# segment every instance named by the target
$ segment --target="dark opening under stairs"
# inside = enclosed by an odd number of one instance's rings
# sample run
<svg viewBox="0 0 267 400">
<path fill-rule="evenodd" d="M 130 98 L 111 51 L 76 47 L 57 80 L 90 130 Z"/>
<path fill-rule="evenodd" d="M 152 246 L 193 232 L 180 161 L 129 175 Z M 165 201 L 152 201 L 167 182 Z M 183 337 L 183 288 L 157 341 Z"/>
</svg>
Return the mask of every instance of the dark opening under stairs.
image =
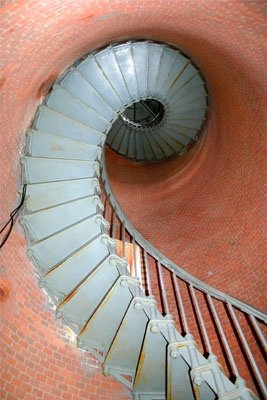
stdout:
<svg viewBox="0 0 267 400">
<path fill-rule="evenodd" d="M 21 160 L 23 168 L 23 183 L 27 185 L 24 213 L 21 219 L 28 241 L 28 252 L 40 277 L 40 284 L 56 305 L 56 315 L 64 320 L 77 335 L 77 345 L 92 354 L 103 363 L 103 374 L 111 375 L 132 390 L 133 400 L 185 400 L 198 399 L 207 400 L 222 399 L 247 400 L 266 397 L 265 384 L 236 314 L 241 312 L 254 327 L 256 340 L 267 346 L 260 325 L 267 320 L 266 315 L 212 288 L 188 274 L 165 257 L 138 233 L 124 215 L 109 186 L 103 154 L 105 142 L 118 153 L 137 161 L 159 161 L 172 156 L 183 154 L 200 135 L 207 109 L 207 96 L 204 82 L 195 66 L 180 52 L 166 45 L 144 41 L 114 45 L 89 55 L 69 69 L 56 83 L 38 110 L 33 126 L 28 133 L 25 155 Z M 216 309 L 217 302 L 223 303 L 240 337 L 240 353 L 244 348 L 258 389 L 257 395 L 247 388 L 239 372 Z M 220 334 L 233 379 L 229 379 L 230 374 L 224 371 L 214 355 L 203 315 L 203 303 L 198 300 L 200 295 L 205 297 L 215 325 Z M 202 355 L 189 329 L 185 305 L 190 298 L 208 354 Z M 169 305 L 169 296 L 163 283 L 167 272 L 171 277 L 182 329 L 180 333 L 176 329 Z M 161 311 L 153 287 L 151 260 L 155 263 L 162 303 Z M 133 266 L 125 258 L 127 241 L 131 243 L 133 250 Z M 188 287 L 187 299 L 182 293 L 181 285 Z M 121 244 L 121 258 L 118 253 L 118 239 Z"/>
</svg>

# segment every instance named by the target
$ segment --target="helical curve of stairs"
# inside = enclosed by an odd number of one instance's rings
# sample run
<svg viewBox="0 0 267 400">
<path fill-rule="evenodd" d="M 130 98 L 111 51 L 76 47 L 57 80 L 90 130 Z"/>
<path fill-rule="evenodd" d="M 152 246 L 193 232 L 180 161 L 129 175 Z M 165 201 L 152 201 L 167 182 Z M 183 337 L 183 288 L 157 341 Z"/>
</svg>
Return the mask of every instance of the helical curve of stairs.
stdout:
<svg viewBox="0 0 267 400">
<path fill-rule="evenodd" d="M 105 141 L 114 149 L 129 158 L 142 161 L 158 161 L 184 152 L 199 136 L 207 110 L 207 101 L 205 85 L 198 71 L 184 55 L 166 45 L 144 41 L 109 46 L 80 60 L 60 77 L 38 110 L 32 129 L 28 132 L 25 156 L 21 160 L 23 168 L 23 181 L 27 186 L 25 207 L 21 222 L 24 227 L 29 244 L 28 253 L 33 262 L 40 277 L 40 284 L 56 305 L 56 315 L 64 320 L 77 335 L 77 343 L 80 348 L 90 352 L 103 363 L 103 372 L 113 376 L 133 391 L 133 398 L 141 400 L 184 400 L 198 398 L 203 400 L 226 399 L 257 399 L 240 378 L 233 384 L 224 373 L 213 354 L 207 359 L 198 351 L 192 335 L 182 336 L 176 329 L 171 315 L 160 315 L 154 297 L 146 295 L 136 274 L 131 274 L 126 259 L 118 257 L 115 242 L 108 234 L 109 224 L 103 216 L 103 205 L 100 199 L 100 167 Z M 125 121 L 125 110 L 137 102 L 154 99 L 164 105 L 164 115 L 153 127 L 136 126 L 130 121 Z"/>
</svg>

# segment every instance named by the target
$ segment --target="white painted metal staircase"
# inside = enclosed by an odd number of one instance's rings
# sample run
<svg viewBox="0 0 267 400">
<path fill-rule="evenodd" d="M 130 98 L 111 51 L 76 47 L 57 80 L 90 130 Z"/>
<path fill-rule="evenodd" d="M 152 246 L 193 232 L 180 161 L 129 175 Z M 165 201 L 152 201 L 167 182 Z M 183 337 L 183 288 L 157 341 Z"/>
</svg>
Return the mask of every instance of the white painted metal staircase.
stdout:
<svg viewBox="0 0 267 400">
<path fill-rule="evenodd" d="M 78 347 L 89 351 L 103 363 L 103 373 L 111 375 L 131 389 L 135 400 L 172 400 L 257 399 L 240 377 L 226 337 L 223 341 L 236 381 L 232 382 L 224 372 L 213 353 L 197 299 L 196 290 L 207 296 L 217 327 L 223 336 L 223 331 L 213 302 L 216 298 L 226 303 L 238 331 L 240 327 L 236 319 L 235 308 L 248 315 L 252 319 L 260 340 L 264 341 L 258 320 L 267 322 L 265 315 L 203 284 L 173 264 L 145 241 L 124 216 L 110 189 L 102 156 L 105 141 L 116 151 L 137 161 L 157 161 L 185 152 L 200 133 L 206 113 L 207 104 L 205 87 L 199 72 L 184 55 L 165 45 L 148 42 L 130 42 L 116 45 L 90 55 L 67 71 L 57 82 L 39 109 L 32 128 L 28 133 L 25 155 L 21 160 L 23 167 L 23 183 L 28 185 L 24 213 L 21 219 L 29 243 L 28 252 L 40 277 L 40 283 L 57 307 L 56 313 L 76 332 Z M 189 331 L 178 280 L 188 285 L 209 356 L 202 355 Z M 171 274 L 184 327 L 182 335 L 176 328 L 168 306 L 168 297 L 164 285 L 164 270 Z M 163 306 L 163 315 L 159 310 L 153 293 L 147 255 L 156 261 Z M 264 381 L 249 349 L 248 355 L 258 382 L 260 396 L 266 396 Z M 125 258 L 126 232 L 134 248 L 134 262 L 132 272 Z M 136 118 L 134 107 L 142 101 L 149 114 Z M 153 98 L 163 105 L 161 118 L 157 119 L 151 102 Z M 141 274 L 137 272 L 136 245 L 140 246 L 142 255 Z M 116 239 L 122 240 L 122 259 L 117 254 Z"/>
</svg>

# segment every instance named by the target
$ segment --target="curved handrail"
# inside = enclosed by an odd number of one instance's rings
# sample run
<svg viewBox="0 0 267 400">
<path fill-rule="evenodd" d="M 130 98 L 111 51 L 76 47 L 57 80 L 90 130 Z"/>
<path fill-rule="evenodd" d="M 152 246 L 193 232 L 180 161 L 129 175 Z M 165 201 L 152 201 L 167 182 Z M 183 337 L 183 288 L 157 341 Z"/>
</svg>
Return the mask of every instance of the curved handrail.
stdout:
<svg viewBox="0 0 267 400">
<path fill-rule="evenodd" d="M 105 190 L 109 198 L 110 203 L 116 211 L 117 216 L 124 225 L 126 230 L 130 233 L 137 243 L 146 250 L 146 252 L 157 260 L 165 267 L 172 272 L 174 272 L 176 276 L 180 278 L 206 294 L 226 303 L 230 304 L 249 315 L 251 315 L 266 323 L 267 323 L 267 314 L 223 292 L 205 283 L 184 270 L 184 269 L 178 266 L 172 261 L 158 250 L 147 240 L 142 236 L 138 230 L 134 227 L 125 214 L 122 209 L 111 188 L 108 177 L 106 166 L 105 156 L 103 152 L 101 163 L 101 178 L 105 188 Z"/>
</svg>

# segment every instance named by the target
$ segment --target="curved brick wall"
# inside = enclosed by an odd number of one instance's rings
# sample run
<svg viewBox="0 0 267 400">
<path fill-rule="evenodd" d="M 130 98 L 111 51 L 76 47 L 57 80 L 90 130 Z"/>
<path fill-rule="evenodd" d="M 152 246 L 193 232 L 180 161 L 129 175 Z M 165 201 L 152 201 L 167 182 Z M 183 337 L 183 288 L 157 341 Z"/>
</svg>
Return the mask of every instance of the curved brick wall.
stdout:
<svg viewBox="0 0 267 400">
<path fill-rule="evenodd" d="M 233 12 L 233 3 L 231 9 L 223 10 L 228 18 L 219 17 L 212 6 L 208 15 L 212 17 L 206 29 L 204 38 L 199 42 L 199 32 L 187 32 L 175 39 L 178 44 L 193 56 L 206 78 L 210 94 L 210 110 L 206 128 L 201 141 L 183 158 L 170 160 L 162 164 L 144 165 L 125 160 L 108 148 L 107 153 L 107 165 L 112 187 L 120 203 L 130 219 L 144 236 L 168 257 L 197 277 L 212 285 L 261 309 L 266 309 L 267 303 L 265 294 L 266 274 L 264 255 L 264 210 L 264 182 L 266 166 L 264 144 L 267 94 L 266 89 L 266 75 L 264 70 L 263 31 L 260 11 L 242 9 L 242 16 Z M 199 29 L 195 20 L 194 29 Z"/>
<path fill-rule="evenodd" d="M 6 221 L 17 200 L 16 191 L 20 181 L 19 155 L 23 148 L 24 134 L 31 122 L 39 102 L 57 76 L 77 58 L 111 41 L 135 37 L 156 39 L 178 45 L 195 60 L 208 80 L 212 103 L 209 122 L 202 149 L 189 161 L 171 161 L 164 166 L 137 166 L 112 156 L 114 165 L 109 164 L 113 184 L 122 204 L 141 232 L 159 246 L 161 250 L 192 272 L 212 283 L 260 307 L 263 305 L 261 244 L 262 226 L 263 130 L 264 95 L 263 88 L 263 22 L 264 2 L 191 0 L 167 1 L 104 1 L 68 0 L 22 1 L 3 1 L 0 12 L 2 37 L 0 86 L 1 94 L 1 182 L 0 223 Z M 24 399 L 31 400 L 85 399 L 90 400 L 129 399 L 128 392 L 109 378 L 102 377 L 97 363 L 70 344 L 69 331 L 55 319 L 47 304 L 47 299 L 37 285 L 32 266 L 25 257 L 25 242 L 21 231 L 17 226 L 0 255 L 1 305 L 2 398 L 6 400 Z M 150 223 L 147 227 L 143 226 L 141 204 L 149 217 Z M 163 226 L 162 209 L 169 220 L 169 225 Z M 151 209 L 151 192 L 155 206 Z M 179 255 L 173 251 L 179 247 Z"/>
</svg>

